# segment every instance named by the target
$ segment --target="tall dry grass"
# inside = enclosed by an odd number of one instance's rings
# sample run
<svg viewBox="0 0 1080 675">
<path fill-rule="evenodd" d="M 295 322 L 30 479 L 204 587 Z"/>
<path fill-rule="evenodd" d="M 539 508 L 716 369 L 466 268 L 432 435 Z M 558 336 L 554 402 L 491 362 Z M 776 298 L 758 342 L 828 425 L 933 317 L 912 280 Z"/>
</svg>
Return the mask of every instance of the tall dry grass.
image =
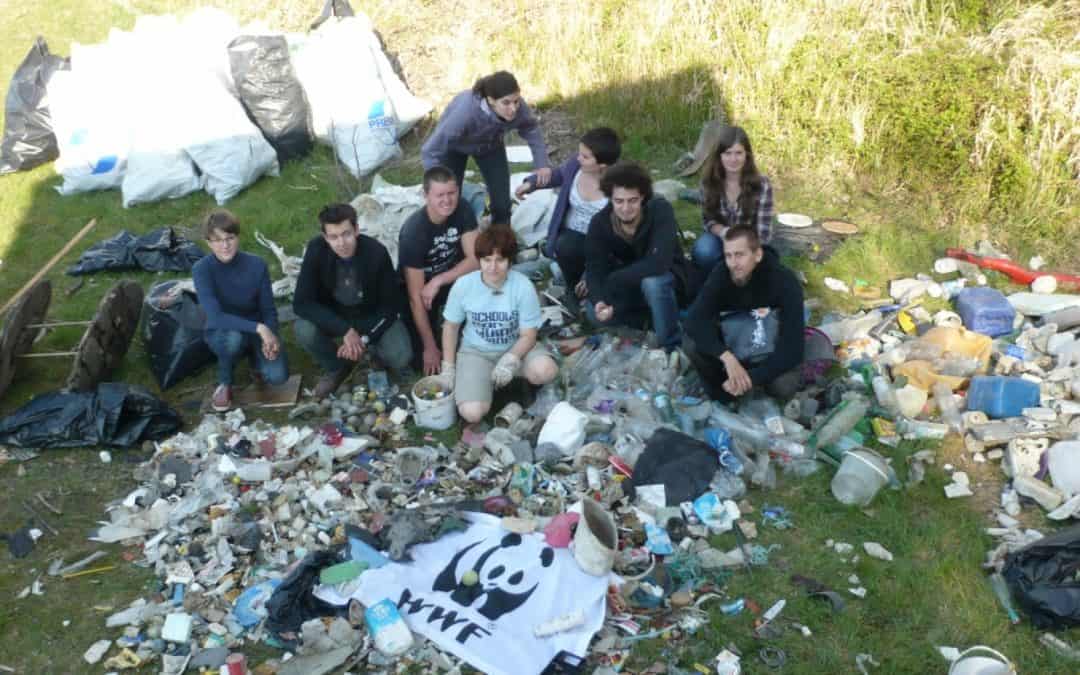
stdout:
<svg viewBox="0 0 1080 675">
<path fill-rule="evenodd" d="M 429 93 L 442 103 L 480 74 L 504 67 L 516 72 L 528 98 L 570 110 L 582 126 L 614 124 L 628 138 L 628 152 L 663 166 L 693 143 L 702 122 L 718 114 L 749 129 L 763 168 L 776 175 L 793 175 L 842 203 L 855 191 L 900 192 L 910 201 L 928 193 L 953 205 L 950 216 L 927 226 L 952 228 L 960 239 L 987 233 L 1029 246 L 1061 240 L 1061 232 L 1077 232 L 1080 96 L 1080 2 L 1074 0 L 1047 4 L 914 0 L 499 0 L 477 7 L 465 3 L 371 0 L 357 4 L 395 39 L 421 41 L 437 59 Z"/>
</svg>

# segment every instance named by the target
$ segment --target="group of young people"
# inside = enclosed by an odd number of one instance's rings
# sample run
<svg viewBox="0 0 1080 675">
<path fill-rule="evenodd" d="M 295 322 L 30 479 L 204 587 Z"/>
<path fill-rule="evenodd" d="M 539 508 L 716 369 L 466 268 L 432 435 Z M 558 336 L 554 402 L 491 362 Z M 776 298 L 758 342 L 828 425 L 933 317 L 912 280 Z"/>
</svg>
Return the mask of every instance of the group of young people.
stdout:
<svg viewBox="0 0 1080 675">
<path fill-rule="evenodd" d="M 558 372 L 555 360 L 536 339 L 542 323 L 539 296 L 529 277 L 511 269 L 519 248 L 510 223 L 511 189 L 504 135 L 516 130 L 532 149 L 534 170 L 516 190 L 518 198 L 543 187 L 560 189 L 547 230 L 545 253 L 556 261 L 567 288 L 563 304 L 597 327 L 624 325 L 652 328 L 659 348 L 681 349 L 700 372 L 711 397 L 728 401 L 762 385 L 778 396 L 791 396 L 797 387 L 803 354 L 804 315 L 802 285 L 769 245 L 773 212 L 771 184 L 757 169 L 749 138 L 740 127 L 726 127 L 705 166 L 703 180 L 703 230 L 687 258 L 672 204 L 653 192 L 651 175 L 639 164 L 622 160 L 617 132 L 602 126 L 582 135 L 576 155 L 554 170 L 550 167 L 543 135 L 512 74 L 500 70 L 453 98 L 422 148 L 424 205 L 408 218 L 400 230 L 397 270 L 383 244 L 359 232 L 356 211 L 347 204 L 330 204 L 319 213 L 321 233 L 307 244 L 293 301 L 296 339 L 323 371 L 313 393 L 320 399 L 335 391 L 370 348 L 386 367 L 399 372 L 414 363 L 426 375 L 440 374 L 452 382 L 459 414 L 471 424 L 489 412 L 494 391 L 520 375 L 536 386 L 552 381 Z M 265 262 L 238 249 L 239 222 L 222 209 L 205 219 L 205 235 L 213 253 L 196 264 L 193 274 L 199 299 L 207 315 L 206 342 L 218 358 L 218 384 L 211 401 L 216 410 L 230 408 L 234 363 L 248 353 L 257 382 L 282 383 L 289 375 Z M 461 197 L 465 166 L 471 156 L 487 184 L 492 224 L 481 230 L 475 212 Z"/>
</svg>

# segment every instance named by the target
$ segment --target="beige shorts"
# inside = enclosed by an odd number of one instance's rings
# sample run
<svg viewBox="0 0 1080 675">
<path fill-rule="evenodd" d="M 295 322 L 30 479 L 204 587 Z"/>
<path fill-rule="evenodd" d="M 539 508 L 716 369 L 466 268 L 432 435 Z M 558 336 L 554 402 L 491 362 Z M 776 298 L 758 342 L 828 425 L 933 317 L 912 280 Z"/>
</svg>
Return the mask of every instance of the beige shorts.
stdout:
<svg viewBox="0 0 1080 675">
<path fill-rule="evenodd" d="M 459 404 L 463 402 L 476 402 L 491 403 L 493 396 L 493 384 L 491 380 L 491 374 L 498 360 L 506 352 L 485 352 L 466 349 L 457 353 L 455 368 L 455 401 Z M 550 353 L 538 344 L 527 353 L 522 361 L 522 371 L 532 359 L 543 357 L 551 358 Z"/>
</svg>

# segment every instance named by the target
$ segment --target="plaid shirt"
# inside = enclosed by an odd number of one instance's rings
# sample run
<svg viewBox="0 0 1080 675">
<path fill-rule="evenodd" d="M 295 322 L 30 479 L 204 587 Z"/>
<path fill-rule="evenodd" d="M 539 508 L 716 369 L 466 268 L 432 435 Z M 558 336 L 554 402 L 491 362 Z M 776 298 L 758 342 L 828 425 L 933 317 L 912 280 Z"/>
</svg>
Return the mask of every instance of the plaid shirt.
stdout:
<svg viewBox="0 0 1080 675">
<path fill-rule="evenodd" d="M 762 243 L 770 242 L 774 210 L 771 184 L 765 176 L 761 176 L 761 190 L 751 222 L 756 225 Z M 727 229 L 743 221 L 742 207 L 737 203 L 731 206 L 724 197 L 719 204 L 719 213 L 710 213 L 703 210 L 703 223 L 705 231 L 710 231 L 711 224 L 721 224 Z"/>
</svg>

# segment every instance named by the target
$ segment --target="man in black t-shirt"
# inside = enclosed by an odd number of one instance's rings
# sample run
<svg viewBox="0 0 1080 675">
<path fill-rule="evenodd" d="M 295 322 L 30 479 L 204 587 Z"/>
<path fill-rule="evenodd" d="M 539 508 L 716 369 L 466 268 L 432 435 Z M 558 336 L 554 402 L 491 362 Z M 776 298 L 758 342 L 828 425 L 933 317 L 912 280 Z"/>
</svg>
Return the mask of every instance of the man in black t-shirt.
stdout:
<svg viewBox="0 0 1080 675">
<path fill-rule="evenodd" d="M 297 340 L 319 365 L 323 373 L 314 390 L 315 397 L 321 399 L 333 392 L 346 378 L 367 349 L 371 347 L 382 362 L 392 370 L 401 370 L 407 367 L 412 357 L 412 347 L 408 331 L 400 317 L 403 306 L 400 297 L 400 286 L 386 248 L 375 239 L 359 233 L 355 208 L 348 204 L 331 204 L 319 213 L 322 234 L 309 242 L 306 248 L 294 295 L 293 308 L 297 317 L 294 327 Z"/>
<path fill-rule="evenodd" d="M 477 221 L 471 207 L 459 199 L 459 187 L 453 173 L 444 166 L 435 166 L 424 172 L 423 185 L 425 205 L 406 220 L 399 234 L 399 267 L 405 282 L 415 336 L 422 351 L 424 373 L 428 375 L 439 373 L 442 357 L 436 338 L 442 319 L 442 311 L 452 285 L 456 279 L 479 268 L 473 247 L 477 233 Z"/>
</svg>

